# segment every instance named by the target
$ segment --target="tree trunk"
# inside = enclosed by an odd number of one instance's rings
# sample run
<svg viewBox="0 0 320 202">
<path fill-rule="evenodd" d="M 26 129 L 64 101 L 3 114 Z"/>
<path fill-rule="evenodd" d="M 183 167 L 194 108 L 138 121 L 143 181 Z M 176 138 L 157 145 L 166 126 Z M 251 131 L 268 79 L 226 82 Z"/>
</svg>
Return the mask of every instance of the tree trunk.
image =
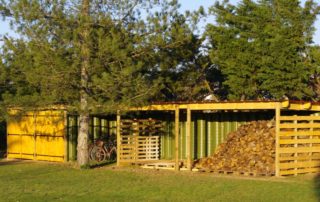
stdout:
<svg viewBox="0 0 320 202">
<path fill-rule="evenodd" d="M 88 149 L 88 143 L 89 121 L 88 99 L 88 95 L 87 93 L 89 77 L 88 72 L 90 56 L 89 41 L 89 31 L 88 22 L 90 6 L 89 0 L 83 0 L 82 3 L 81 19 L 82 27 L 80 35 L 81 59 L 81 80 L 80 103 L 80 115 L 79 132 L 78 136 L 77 155 L 77 161 L 80 166 L 84 166 L 88 164 L 89 160 Z"/>
</svg>

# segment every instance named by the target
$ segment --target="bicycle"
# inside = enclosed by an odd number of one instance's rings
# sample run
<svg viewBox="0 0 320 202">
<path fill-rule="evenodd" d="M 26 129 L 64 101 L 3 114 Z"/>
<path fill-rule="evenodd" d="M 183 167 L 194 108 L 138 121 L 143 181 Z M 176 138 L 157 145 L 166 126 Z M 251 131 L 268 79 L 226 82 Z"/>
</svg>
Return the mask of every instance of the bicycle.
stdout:
<svg viewBox="0 0 320 202">
<path fill-rule="evenodd" d="M 117 151 L 116 147 L 114 142 L 109 140 L 107 143 L 102 140 L 96 140 L 94 143 L 89 146 L 89 159 L 92 160 L 99 162 L 107 160 L 111 161 L 116 159 Z"/>
</svg>

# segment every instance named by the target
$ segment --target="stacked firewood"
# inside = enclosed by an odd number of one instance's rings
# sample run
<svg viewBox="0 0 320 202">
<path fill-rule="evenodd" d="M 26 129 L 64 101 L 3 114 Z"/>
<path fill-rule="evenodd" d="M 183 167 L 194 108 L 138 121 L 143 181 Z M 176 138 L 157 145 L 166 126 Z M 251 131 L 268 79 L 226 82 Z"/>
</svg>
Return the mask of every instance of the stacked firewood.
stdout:
<svg viewBox="0 0 320 202">
<path fill-rule="evenodd" d="M 273 174 L 275 171 L 275 129 L 274 122 L 270 121 L 252 121 L 250 123 L 240 126 L 237 131 L 229 133 L 225 142 L 219 145 L 219 146 L 213 155 L 209 157 L 201 159 L 196 163 L 196 167 L 200 169 L 214 171 L 248 172 L 252 173 Z"/>
</svg>

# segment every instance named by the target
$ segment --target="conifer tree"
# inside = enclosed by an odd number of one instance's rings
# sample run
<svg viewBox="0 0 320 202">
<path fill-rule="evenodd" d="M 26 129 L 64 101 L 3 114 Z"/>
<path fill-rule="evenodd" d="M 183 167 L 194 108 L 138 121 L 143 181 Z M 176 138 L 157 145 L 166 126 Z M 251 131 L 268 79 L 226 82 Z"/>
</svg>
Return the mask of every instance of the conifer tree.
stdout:
<svg viewBox="0 0 320 202">
<path fill-rule="evenodd" d="M 314 1 L 310 0 L 306 1 L 303 7 L 298 0 L 261 0 L 257 1 L 249 0 L 242 0 L 239 4 L 233 5 L 224 0 L 222 3 L 217 2 L 209 11 L 216 16 L 217 25 L 212 24 L 208 26 L 207 33 L 211 46 L 210 57 L 213 63 L 217 64 L 225 77 L 224 85 L 228 90 L 229 99 L 280 99 L 284 96 L 294 99 L 307 99 L 312 97 L 312 92 L 308 85 L 310 77 L 313 73 L 314 69 L 308 56 L 314 29 L 314 22 L 319 11 L 319 8 Z"/>
<path fill-rule="evenodd" d="M 179 40 L 163 37 L 170 35 L 172 29 L 171 22 L 176 20 L 180 15 L 177 10 L 179 6 L 176 1 L 154 0 L 80 0 L 76 1 L 60 0 L 49 1 L 39 0 L 4 1 L 0 3 L 0 14 L 11 22 L 14 30 L 22 36 L 18 39 L 7 37 L 2 48 L 0 72 L 4 71 L 9 81 L 6 81 L 6 89 L 2 96 L 2 106 L 14 105 L 15 106 L 34 107 L 63 104 L 70 110 L 78 112 L 80 116 L 80 127 L 78 139 L 78 165 L 85 165 L 89 162 L 87 153 L 89 114 L 114 112 L 119 109 L 124 110 L 128 107 L 142 105 L 149 101 L 158 91 L 162 77 L 151 75 L 161 67 L 160 55 L 169 47 L 177 49 L 191 39 L 190 37 L 180 37 L 185 33 L 181 32 L 175 34 Z M 1 78 L 5 76 L 1 72 Z"/>
</svg>

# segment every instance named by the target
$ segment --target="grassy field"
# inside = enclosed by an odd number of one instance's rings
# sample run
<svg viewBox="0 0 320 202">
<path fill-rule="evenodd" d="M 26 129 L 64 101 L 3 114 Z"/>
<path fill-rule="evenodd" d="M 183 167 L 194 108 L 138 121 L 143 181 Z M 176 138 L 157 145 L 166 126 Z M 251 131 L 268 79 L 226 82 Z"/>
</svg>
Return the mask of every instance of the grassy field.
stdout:
<svg viewBox="0 0 320 202">
<path fill-rule="evenodd" d="M 279 201 L 297 201 L 301 202 L 314 201 L 320 201 L 320 185 L 315 176 L 309 176 L 285 178 L 255 178 L 241 177 L 219 176 L 211 174 L 165 171 L 134 169 L 113 169 L 109 167 L 105 167 L 88 170 L 78 170 L 69 165 L 28 162 L 10 162 L 0 161 L 0 190 L 1 192 L 0 201 L 109 201 L 242 201 L 270 201 L 274 202 Z"/>
</svg>

